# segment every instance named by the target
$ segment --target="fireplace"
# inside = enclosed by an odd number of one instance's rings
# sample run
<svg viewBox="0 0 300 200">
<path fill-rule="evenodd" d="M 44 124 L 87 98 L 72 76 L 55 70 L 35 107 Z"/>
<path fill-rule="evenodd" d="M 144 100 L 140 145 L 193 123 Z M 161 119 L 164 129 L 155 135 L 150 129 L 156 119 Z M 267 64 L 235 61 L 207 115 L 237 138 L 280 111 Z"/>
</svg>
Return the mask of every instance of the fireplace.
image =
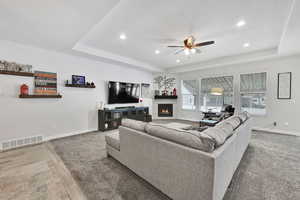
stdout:
<svg viewBox="0 0 300 200">
<path fill-rule="evenodd" d="M 173 117 L 173 104 L 158 104 L 158 117 Z"/>
</svg>

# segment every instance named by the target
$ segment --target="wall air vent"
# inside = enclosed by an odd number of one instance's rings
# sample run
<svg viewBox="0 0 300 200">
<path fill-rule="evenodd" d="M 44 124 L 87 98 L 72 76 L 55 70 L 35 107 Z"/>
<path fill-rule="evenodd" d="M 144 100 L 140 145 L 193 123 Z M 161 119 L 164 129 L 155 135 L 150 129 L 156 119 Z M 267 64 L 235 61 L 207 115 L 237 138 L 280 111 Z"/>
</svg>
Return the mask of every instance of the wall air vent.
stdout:
<svg viewBox="0 0 300 200">
<path fill-rule="evenodd" d="M 43 140 L 43 136 L 31 136 L 33 137 L 29 137 L 20 139 L 11 140 L 3 142 L 2 143 L 1 150 L 4 151 L 21 147 L 31 145 L 42 143 L 44 139 Z"/>
</svg>

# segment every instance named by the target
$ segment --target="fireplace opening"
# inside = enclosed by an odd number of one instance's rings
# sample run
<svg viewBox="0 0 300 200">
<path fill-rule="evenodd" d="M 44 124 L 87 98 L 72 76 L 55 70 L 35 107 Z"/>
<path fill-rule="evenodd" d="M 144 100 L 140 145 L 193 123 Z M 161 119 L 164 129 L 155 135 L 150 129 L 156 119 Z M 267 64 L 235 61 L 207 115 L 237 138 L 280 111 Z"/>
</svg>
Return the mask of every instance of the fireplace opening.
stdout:
<svg viewBox="0 0 300 200">
<path fill-rule="evenodd" d="M 158 104 L 158 116 L 161 117 L 173 117 L 173 104 Z"/>
</svg>

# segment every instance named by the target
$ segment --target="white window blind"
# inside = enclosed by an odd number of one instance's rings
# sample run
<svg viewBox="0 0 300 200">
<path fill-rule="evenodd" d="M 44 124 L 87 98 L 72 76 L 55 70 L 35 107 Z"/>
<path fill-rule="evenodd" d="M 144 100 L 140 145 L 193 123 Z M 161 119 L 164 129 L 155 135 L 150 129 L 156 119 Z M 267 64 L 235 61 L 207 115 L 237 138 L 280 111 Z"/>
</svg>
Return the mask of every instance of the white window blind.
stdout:
<svg viewBox="0 0 300 200">
<path fill-rule="evenodd" d="M 221 77 L 214 77 L 204 78 L 201 80 L 201 84 L 200 109 L 202 111 L 210 111 L 219 112 L 224 104 L 233 104 L 233 76 L 225 76 Z M 212 87 L 213 88 L 220 88 L 223 90 L 223 94 L 219 96 L 218 96 L 211 94 Z"/>
</svg>

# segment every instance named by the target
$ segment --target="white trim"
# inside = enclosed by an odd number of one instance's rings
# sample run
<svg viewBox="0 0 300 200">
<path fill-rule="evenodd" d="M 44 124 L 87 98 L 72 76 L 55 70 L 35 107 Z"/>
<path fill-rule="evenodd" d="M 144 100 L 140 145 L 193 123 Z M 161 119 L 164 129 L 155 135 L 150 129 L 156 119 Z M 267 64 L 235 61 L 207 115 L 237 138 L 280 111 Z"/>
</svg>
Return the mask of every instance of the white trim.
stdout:
<svg viewBox="0 0 300 200">
<path fill-rule="evenodd" d="M 57 139 L 59 139 L 72 136 L 79 135 L 87 133 L 94 132 L 98 131 L 98 129 L 90 129 L 92 130 L 78 131 L 70 133 L 61 134 L 52 136 L 44 137 L 46 139 L 43 141 L 49 141 Z"/>
<path fill-rule="evenodd" d="M 272 134 L 276 134 L 287 135 L 293 136 L 300 137 L 300 133 L 298 132 L 288 131 L 279 129 L 271 128 L 266 128 L 254 127 L 253 126 L 252 131 L 259 131 Z"/>
<path fill-rule="evenodd" d="M 53 136 L 49 136 L 47 137 L 43 135 L 40 136 L 43 136 L 43 141 L 42 143 L 47 142 L 52 140 L 59 139 L 72 136 L 84 134 L 99 131 L 96 129 L 92 130 L 80 131 L 69 133 L 61 134 Z M 4 142 L 11 141 L 9 140 L 14 140 L 23 139 L 23 137 L 18 137 L 20 138 L 14 138 L 0 141 L 0 144 L 2 144 Z M 2 145 L 0 145 L 0 151 L 1 153 L 3 150 Z M 20 147 L 21 148 L 28 146 L 31 146 L 29 145 L 25 145 Z M 37 144 L 41 144 L 41 143 L 37 143 Z M 13 150 L 12 148 L 11 150 Z"/>
</svg>

